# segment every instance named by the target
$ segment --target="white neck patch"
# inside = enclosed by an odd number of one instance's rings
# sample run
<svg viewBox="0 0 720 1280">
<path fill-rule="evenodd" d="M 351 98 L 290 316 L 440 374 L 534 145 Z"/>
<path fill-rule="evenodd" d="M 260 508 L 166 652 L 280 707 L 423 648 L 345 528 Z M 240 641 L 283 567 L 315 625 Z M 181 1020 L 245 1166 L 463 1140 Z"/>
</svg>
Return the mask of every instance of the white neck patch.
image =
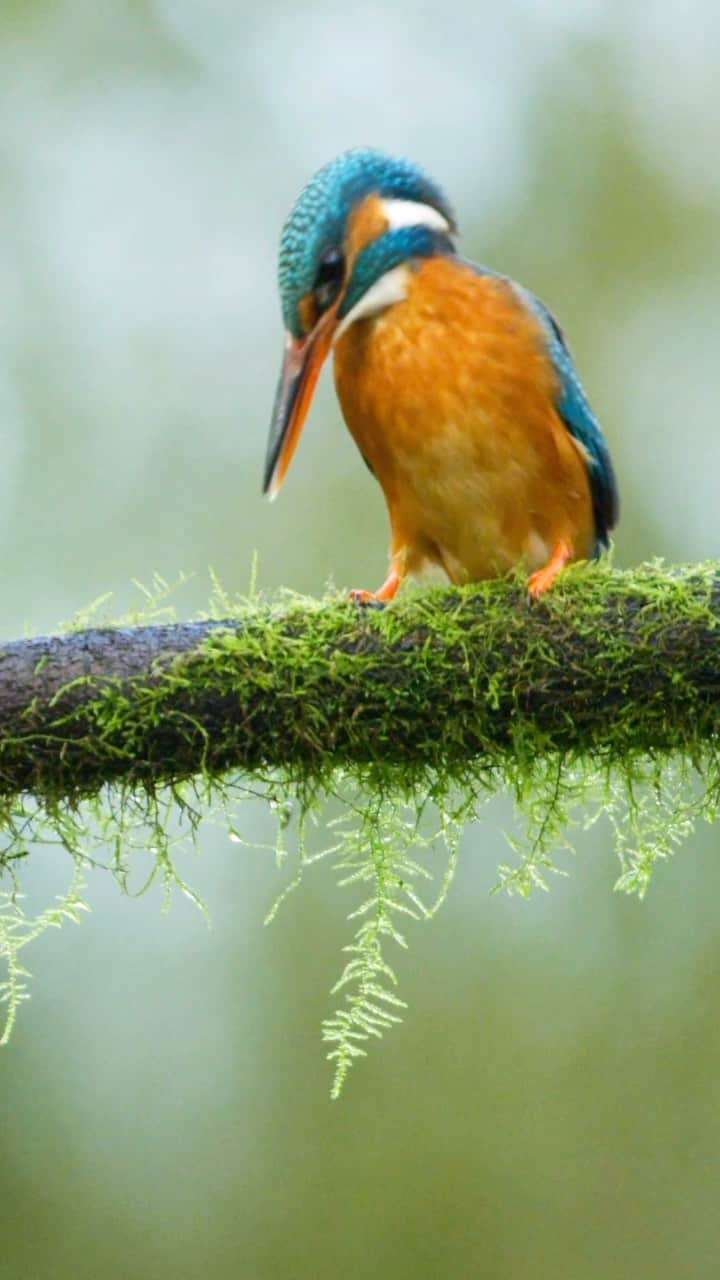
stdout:
<svg viewBox="0 0 720 1280">
<path fill-rule="evenodd" d="M 409 200 L 395 199 L 382 199 L 381 204 L 383 213 L 387 219 L 389 230 L 412 226 L 427 226 L 435 230 L 449 232 L 451 227 L 445 217 L 435 208 L 426 204 Z"/>
<path fill-rule="evenodd" d="M 377 314 L 392 305 L 404 300 L 407 296 L 407 286 L 408 268 L 403 263 L 393 268 L 380 277 L 366 292 L 343 319 L 336 329 L 333 340 L 334 343 L 356 320 Z"/>
</svg>

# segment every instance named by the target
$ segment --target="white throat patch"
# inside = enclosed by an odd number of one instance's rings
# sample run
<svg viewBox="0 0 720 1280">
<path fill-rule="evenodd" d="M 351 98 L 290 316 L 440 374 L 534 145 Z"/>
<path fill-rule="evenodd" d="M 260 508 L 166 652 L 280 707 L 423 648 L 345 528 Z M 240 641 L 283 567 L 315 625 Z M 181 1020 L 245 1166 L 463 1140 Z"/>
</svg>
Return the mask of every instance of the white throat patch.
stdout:
<svg viewBox="0 0 720 1280">
<path fill-rule="evenodd" d="M 339 324 L 334 334 L 333 343 L 357 320 L 377 314 L 393 304 L 403 301 L 407 296 L 407 288 L 408 268 L 403 263 L 393 268 L 380 277 L 366 292 Z"/>
</svg>

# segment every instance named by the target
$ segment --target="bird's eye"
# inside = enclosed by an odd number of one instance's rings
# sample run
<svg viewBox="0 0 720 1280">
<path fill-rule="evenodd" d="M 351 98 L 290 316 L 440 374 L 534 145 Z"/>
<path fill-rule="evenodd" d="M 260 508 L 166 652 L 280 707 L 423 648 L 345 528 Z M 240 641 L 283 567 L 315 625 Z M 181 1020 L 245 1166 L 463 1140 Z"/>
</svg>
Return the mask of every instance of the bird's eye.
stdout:
<svg viewBox="0 0 720 1280">
<path fill-rule="evenodd" d="M 326 311 L 337 298 L 343 283 L 345 268 L 344 256 L 338 248 L 331 248 L 324 253 L 320 261 L 314 284 L 313 293 L 316 304 L 320 313 Z"/>
</svg>

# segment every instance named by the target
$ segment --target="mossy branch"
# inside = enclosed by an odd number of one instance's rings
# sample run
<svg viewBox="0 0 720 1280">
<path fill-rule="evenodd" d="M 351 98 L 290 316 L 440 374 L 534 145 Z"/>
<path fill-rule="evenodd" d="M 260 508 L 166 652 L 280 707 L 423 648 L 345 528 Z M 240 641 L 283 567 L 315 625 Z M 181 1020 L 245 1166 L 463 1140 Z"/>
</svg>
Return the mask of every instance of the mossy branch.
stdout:
<svg viewBox="0 0 720 1280">
<path fill-rule="evenodd" d="M 540 603 L 529 605 L 519 580 L 408 595 L 385 610 L 362 609 L 339 598 L 274 606 L 250 603 L 227 620 L 90 630 L 8 643 L 0 651 L 0 792 L 62 798 L 94 793 L 107 781 L 154 786 L 195 775 L 280 768 L 311 780 L 338 766 L 374 767 L 382 774 L 436 770 L 464 774 L 470 762 L 493 765 L 509 753 L 561 753 L 610 763 L 629 754 L 692 753 L 716 738 L 720 717 L 720 569 L 713 565 L 674 571 L 652 565 L 623 574 L 602 565 L 573 570 Z"/>
<path fill-rule="evenodd" d="M 319 857 L 331 858 L 341 882 L 364 895 L 349 915 L 356 927 L 336 990 L 342 1005 L 322 1024 L 338 1097 L 349 1069 L 399 1017 L 403 1005 L 385 949 L 405 945 L 404 922 L 431 918 L 448 890 L 463 829 L 494 790 L 508 788 L 527 827 L 516 864 L 500 866 L 498 887 L 526 895 L 555 869 L 554 854 L 579 814 L 585 823 L 604 812 L 611 823 L 622 870 L 616 888 L 644 895 L 656 863 L 670 855 L 700 817 L 715 822 L 720 804 L 720 564 L 671 569 L 652 564 L 623 574 L 603 564 L 573 567 L 540 603 L 529 605 L 521 577 L 459 589 L 409 592 L 384 610 L 362 609 L 338 597 L 278 604 L 220 602 L 221 616 L 197 623 L 87 629 L 6 644 L 0 651 L 0 947 L 8 978 L 0 984 L 6 1040 L 27 990 L 21 953 L 42 930 L 81 914 L 84 869 L 101 863 L 129 893 L 137 858 L 152 865 L 138 891 L 160 878 L 166 889 L 194 894 L 180 874 L 174 852 L 209 813 L 222 818 L 232 840 L 243 841 L 235 816 L 236 803 L 249 795 L 266 797 L 279 819 L 278 858 L 283 859 L 287 825 L 297 834 L 298 869 L 269 916 Z M 65 897 L 33 917 L 25 912 L 21 886 L 22 863 L 38 843 L 62 846 L 73 857 L 73 880 Z M 307 828 L 327 799 L 333 802 L 330 845 L 310 848 Z M 424 863 L 441 845 L 448 864 L 440 891 L 428 906 L 421 887 L 433 874 Z"/>
</svg>

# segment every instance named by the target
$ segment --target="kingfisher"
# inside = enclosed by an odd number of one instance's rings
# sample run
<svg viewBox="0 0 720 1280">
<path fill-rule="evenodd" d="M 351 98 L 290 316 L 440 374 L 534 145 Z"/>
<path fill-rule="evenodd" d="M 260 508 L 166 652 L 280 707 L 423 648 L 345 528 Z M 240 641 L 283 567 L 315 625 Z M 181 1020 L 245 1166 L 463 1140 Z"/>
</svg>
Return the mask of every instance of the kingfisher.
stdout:
<svg viewBox="0 0 720 1280">
<path fill-rule="evenodd" d="M 616 481 L 603 431 L 589 404 L 561 328 L 549 309 L 529 290 L 488 267 L 477 265 L 458 254 L 456 217 L 442 189 L 415 164 L 369 148 L 355 148 L 330 161 L 306 184 L 288 217 L 281 236 L 278 277 L 285 331 L 285 351 L 270 427 L 263 490 L 274 498 L 282 485 L 302 431 L 324 361 L 333 351 L 336 389 L 345 420 L 365 462 L 383 489 L 391 526 L 389 573 L 379 590 L 350 593 L 360 604 L 391 601 L 405 578 L 432 574 L 457 585 L 500 576 L 523 564 L 531 599 L 543 595 L 569 562 L 594 558 L 606 548 L 619 511 Z"/>
</svg>

